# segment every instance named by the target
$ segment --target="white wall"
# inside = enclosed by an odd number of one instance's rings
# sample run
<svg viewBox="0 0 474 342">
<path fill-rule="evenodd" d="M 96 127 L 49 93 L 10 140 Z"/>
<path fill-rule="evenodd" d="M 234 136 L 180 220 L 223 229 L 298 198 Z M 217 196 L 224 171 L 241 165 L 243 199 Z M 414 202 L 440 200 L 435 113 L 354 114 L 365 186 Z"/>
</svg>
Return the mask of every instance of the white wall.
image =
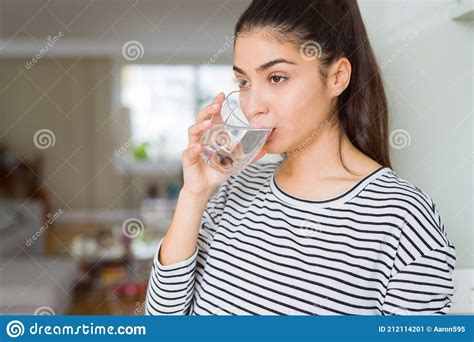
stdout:
<svg viewBox="0 0 474 342">
<path fill-rule="evenodd" d="M 402 129 L 411 142 L 408 146 L 400 149 L 392 148 L 391 153 L 394 167 L 400 176 L 409 180 L 433 198 L 443 220 L 450 239 L 456 247 L 458 258 L 457 267 L 474 267 L 473 241 L 472 162 L 472 122 L 473 112 L 472 63 L 473 59 L 472 44 L 472 22 L 451 20 L 449 13 L 455 2 L 441 1 L 361 1 L 360 6 L 374 48 L 380 63 L 384 67 L 383 74 L 390 105 L 391 119 L 391 130 Z"/>
</svg>

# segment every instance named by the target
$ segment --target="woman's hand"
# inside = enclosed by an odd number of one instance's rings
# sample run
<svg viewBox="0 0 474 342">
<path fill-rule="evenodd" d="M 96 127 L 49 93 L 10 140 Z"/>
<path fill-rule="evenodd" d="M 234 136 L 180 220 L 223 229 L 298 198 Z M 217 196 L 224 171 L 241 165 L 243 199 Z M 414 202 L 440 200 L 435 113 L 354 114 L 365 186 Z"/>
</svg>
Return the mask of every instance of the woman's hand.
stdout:
<svg viewBox="0 0 474 342">
<path fill-rule="evenodd" d="M 205 107 L 197 114 L 196 123 L 189 127 L 188 132 L 188 136 L 189 144 L 187 149 L 183 151 L 182 155 L 183 173 L 184 182 L 182 190 L 187 194 L 195 196 L 204 197 L 208 199 L 214 192 L 229 176 L 222 173 L 212 167 L 207 166 L 199 155 L 204 150 L 200 142 L 204 131 L 212 127 L 211 116 L 220 116 L 222 105 L 226 95 L 221 91 L 213 100 L 211 104 Z M 262 149 L 254 159 L 253 162 L 259 159 L 265 155 L 265 151 Z"/>
<path fill-rule="evenodd" d="M 188 148 L 183 151 L 182 156 L 183 171 L 184 183 L 179 196 L 175 212 L 171 223 L 166 234 L 162 244 L 158 260 L 162 265 L 172 264 L 189 258 L 195 250 L 199 233 L 202 216 L 208 201 L 219 185 L 223 183 L 229 176 L 222 173 L 212 167 L 206 165 L 199 155 L 204 149 L 199 143 L 204 131 L 212 126 L 212 123 L 208 121 L 214 112 L 216 117 L 220 116 L 221 107 L 225 97 L 224 93 L 220 92 L 213 100 L 211 105 L 207 106 L 201 111 L 197 115 L 196 123 L 189 127 L 188 132 L 188 137 L 189 143 Z M 266 153 L 262 149 L 253 161 L 260 158 Z"/>
<path fill-rule="evenodd" d="M 228 176 L 211 167 L 208 167 L 199 155 L 204 150 L 200 142 L 201 138 L 205 130 L 209 129 L 212 125 L 211 118 L 212 114 L 219 115 L 225 96 L 221 91 L 213 100 L 211 104 L 203 108 L 197 115 L 196 122 L 188 130 L 188 148 L 183 151 L 182 156 L 183 174 L 184 182 L 182 190 L 188 194 L 198 196 L 202 196 L 209 198 L 218 186 L 224 182 Z"/>
</svg>

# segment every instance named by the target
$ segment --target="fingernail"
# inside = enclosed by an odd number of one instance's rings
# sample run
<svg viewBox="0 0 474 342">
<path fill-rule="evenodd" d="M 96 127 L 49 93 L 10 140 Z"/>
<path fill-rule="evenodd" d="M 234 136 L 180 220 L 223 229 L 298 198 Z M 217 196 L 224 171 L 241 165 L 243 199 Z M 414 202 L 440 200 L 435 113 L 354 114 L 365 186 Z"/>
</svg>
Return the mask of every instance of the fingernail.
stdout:
<svg viewBox="0 0 474 342">
<path fill-rule="evenodd" d="M 215 104 L 213 105 L 212 106 L 213 109 L 218 109 L 219 108 L 219 104 Z"/>
</svg>

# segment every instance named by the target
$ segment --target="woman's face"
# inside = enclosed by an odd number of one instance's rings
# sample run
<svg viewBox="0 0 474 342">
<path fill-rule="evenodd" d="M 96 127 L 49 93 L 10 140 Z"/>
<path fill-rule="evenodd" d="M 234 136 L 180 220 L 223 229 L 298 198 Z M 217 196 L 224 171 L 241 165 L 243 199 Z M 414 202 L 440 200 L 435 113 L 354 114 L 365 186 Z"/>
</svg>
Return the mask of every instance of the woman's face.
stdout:
<svg viewBox="0 0 474 342">
<path fill-rule="evenodd" d="M 242 34 L 236 39 L 234 57 L 234 72 L 241 91 L 241 104 L 246 115 L 255 127 L 270 127 L 275 129 L 263 148 L 269 153 L 288 153 L 300 147 L 328 118 L 334 103 L 334 98 L 324 85 L 320 77 L 318 59 L 305 55 L 292 43 L 283 43 L 272 39 L 260 32 Z"/>
</svg>

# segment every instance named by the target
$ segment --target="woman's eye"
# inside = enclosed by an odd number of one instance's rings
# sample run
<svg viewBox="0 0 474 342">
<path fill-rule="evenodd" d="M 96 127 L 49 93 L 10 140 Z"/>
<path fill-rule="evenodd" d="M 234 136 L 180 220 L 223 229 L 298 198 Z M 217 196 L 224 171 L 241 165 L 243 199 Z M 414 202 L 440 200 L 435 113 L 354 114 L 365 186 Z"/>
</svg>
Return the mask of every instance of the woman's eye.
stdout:
<svg viewBox="0 0 474 342">
<path fill-rule="evenodd" d="M 247 81 L 242 79 L 238 79 L 236 78 L 235 77 L 234 82 L 238 84 L 239 87 L 244 87 L 247 83 Z"/>
<path fill-rule="evenodd" d="M 277 75 L 275 75 L 270 77 L 270 81 L 275 84 L 283 83 L 283 82 L 288 78 L 283 76 Z"/>
</svg>

